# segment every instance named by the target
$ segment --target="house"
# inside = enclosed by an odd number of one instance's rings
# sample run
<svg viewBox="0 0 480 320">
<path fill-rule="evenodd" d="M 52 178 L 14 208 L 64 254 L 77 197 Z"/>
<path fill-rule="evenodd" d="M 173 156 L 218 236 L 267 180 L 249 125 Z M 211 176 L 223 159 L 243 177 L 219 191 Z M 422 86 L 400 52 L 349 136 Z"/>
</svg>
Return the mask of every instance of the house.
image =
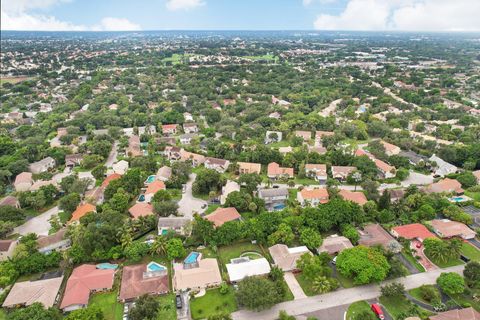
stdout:
<svg viewBox="0 0 480 320">
<path fill-rule="evenodd" d="M 278 149 L 279 153 L 283 154 L 281 155 L 287 155 L 285 154 L 293 152 L 293 148 L 291 146 L 288 146 L 284 147 L 279 147 Z"/>
<path fill-rule="evenodd" d="M 124 175 L 127 171 L 129 168 L 129 163 L 125 160 L 121 160 L 112 165 L 113 172 L 120 175 Z"/>
<path fill-rule="evenodd" d="M 405 191 L 402 189 L 389 189 L 388 192 L 390 195 L 391 202 L 397 202 L 401 200 L 405 195 Z"/>
<path fill-rule="evenodd" d="M 184 112 L 183 114 L 185 122 L 186 121 L 193 121 L 193 118 L 191 114 L 187 112 Z"/>
<path fill-rule="evenodd" d="M 241 257 L 239 258 L 231 259 L 230 263 L 226 264 L 227 271 L 231 282 L 237 282 L 242 280 L 247 277 L 254 276 L 260 276 L 265 275 L 269 273 L 271 269 L 270 265 L 267 259 L 262 258 L 251 260 L 247 257 Z"/>
<path fill-rule="evenodd" d="M 279 120 L 281 118 L 281 114 L 277 112 L 274 112 L 270 113 L 268 117 L 271 118 Z"/>
<path fill-rule="evenodd" d="M 474 239 L 476 236 L 476 232 L 472 230 L 464 224 L 459 222 L 453 221 L 446 219 L 438 219 L 430 221 L 430 225 L 431 225 L 435 233 L 441 238 L 448 238 L 459 237 L 466 240 L 470 239 Z"/>
<path fill-rule="evenodd" d="M 446 178 L 430 185 L 425 188 L 425 192 L 430 193 L 448 193 L 463 194 L 464 190 L 462 188 L 461 183 L 454 179 Z"/>
<path fill-rule="evenodd" d="M 279 99 L 272 95 L 271 101 L 272 99 L 272 104 L 281 106 L 288 107 L 291 103 L 285 100 L 283 100 Z"/>
<path fill-rule="evenodd" d="M 174 146 L 166 146 L 163 152 L 164 156 L 171 161 L 176 161 L 181 159 L 181 155 L 182 149 L 178 147 Z"/>
<path fill-rule="evenodd" d="M 186 151 L 182 149 L 180 152 L 180 156 L 181 156 L 180 160 L 185 162 L 187 161 L 191 161 L 193 167 L 196 167 L 202 164 L 206 161 L 206 157 L 202 155 Z"/>
<path fill-rule="evenodd" d="M 357 170 L 357 168 L 352 166 L 332 166 L 331 168 L 332 176 L 335 180 L 336 179 L 340 181 L 346 181 L 347 177 L 352 173 Z"/>
<path fill-rule="evenodd" d="M 339 194 L 344 200 L 349 201 L 356 203 L 361 206 L 368 202 L 367 198 L 363 192 L 356 192 L 343 189 L 339 191 Z"/>
<path fill-rule="evenodd" d="M 313 189 L 305 188 L 303 189 L 297 193 L 297 199 L 302 206 L 317 206 L 320 204 L 324 204 L 328 202 L 329 200 L 329 196 L 328 192 L 326 188 L 317 188 Z"/>
<path fill-rule="evenodd" d="M 296 262 L 302 255 L 307 254 L 313 255 L 310 251 L 306 246 L 302 246 L 290 248 L 283 244 L 277 244 L 272 246 L 268 249 L 273 260 L 275 265 L 276 266 L 285 272 L 297 270 Z"/>
<path fill-rule="evenodd" d="M 4 261 L 9 259 L 13 257 L 13 254 L 16 247 L 18 243 L 16 240 L 0 240 L 0 261 Z"/>
<path fill-rule="evenodd" d="M 70 239 L 66 238 L 66 234 L 67 230 L 66 228 L 62 228 L 54 234 L 46 236 L 39 236 L 37 240 L 37 247 L 39 252 L 44 254 L 48 254 L 54 251 L 63 251 L 69 248 L 71 243 Z"/>
<path fill-rule="evenodd" d="M 166 294 L 169 290 L 169 280 L 167 267 L 161 265 L 155 262 L 149 262 L 151 263 L 126 266 L 123 267 L 122 277 L 119 298 L 121 302 L 131 301 L 145 294 L 154 295 Z"/>
<path fill-rule="evenodd" d="M 9 195 L 0 200 L 0 207 L 5 206 L 10 206 L 19 209 L 20 207 L 20 203 L 16 197 Z"/>
<path fill-rule="evenodd" d="M 159 144 L 163 144 L 173 146 L 176 144 L 176 140 L 175 137 L 156 137 L 155 139 L 155 143 Z"/>
<path fill-rule="evenodd" d="M 443 312 L 438 313 L 437 315 L 431 316 L 428 318 L 431 320 L 480 320 L 480 313 L 471 307 L 460 309 L 455 309 Z"/>
<path fill-rule="evenodd" d="M 178 125 L 176 124 L 165 124 L 167 125 L 162 125 L 162 131 L 163 135 L 173 135 L 177 133 L 177 129 Z"/>
<path fill-rule="evenodd" d="M 47 171 L 55 167 L 56 163 L 54 159 L 51 157 L 47 157 L 41 160 L 30 164 L 29 167 L 29 171 L 33 173 L 34 174 L 39 174 Z"/>
<path fill-rule="evenodd" d="M 184 134 L 180 136 L 180 143 L 183 144 L 189 145 L 196 136 L 197 138 L 197 135 L 187 133 L 189 134 Z"/>
<path fill-rule="evenodd" d="M 423 165 L 427 163 L 428 159 L 428 157 L 423 156 L 416 153 L 412 151 L 402 151 L 397 155 L 399 155 L 408 159 L 410 164 L 411 164 L 415 166 L 419 165 Z"/>
<path fill-rule="evenodd" d="M 215 227 L 221 227 L 225 222 L 240 220 L 241 216 L 238 212 L 236 208 L 232 207 L 224 208 L 219 207 L 209 215 L 205 216 L 205 218 L 213 223 Z"/>
<path fill-rule="evenodd" d="M 184 217 L 178 217 L 171 215 L 173 216 L 165 217 L 159 217 L 158 222 L 158 234 L 160 235 L 164 235 L 171 231 L 181 235 L 186 235 L 186 226 L 192 221 L 188 218 Z"/>
<path fill-rule="evenodd" d="M 198 125 L 195 123 L 184 123 L 183 126 L 184 132 L 188 134 L 190 134 L 197 133 L 199 130 Z"/>
<path fill-rule="evenodd" d="M 166 182 L 167 181 L 171 178 L 172 174 L 172 170 L 171 168 L 167 166 L 160 167 L 156 174 L 156 179 Z"/>
<path fill-rule="evenodd" d="M 339 236 L 335 234 L 324 239 L 322 244 L 318 249 L 318 253 L 326 252 L 331 255 L 335 255 L 346 249 L 353 248 L 353 246 L 349 239 L 343 236 Z"/>
<path fill-rule="evenodd" d="M 173 268 L 174 272 L 172 282 L 174 290 L 178 291 L 182 291 L 190 289 L 200 289 L 219 285 L 223 282 L 216 258 L 211 258 L 201 259 L 201 254 L 199 254 L 194 264 L 189 264 L 175 263 Z"/>
<path fill-rule="evenodd" d="M 239 173 L 240 174 L 252 174 L 250 173 L 260 174 L 261 170 L 261 164 L 257 163 L 237 162 Z"/>
<path fill-rule="evenodd" d="M 143 155 L 143 153 L 141 149 L 141 142 L 139 136 L 135 135 L 133 135 L 129 138 L 128 142 L 128 146 L 126 150 L 126 152 L 127 156 L 132 157 L 138 157 Z"/>
<path fill-rule="evenodd" d="M 283 209 L 285 206 L 285 202 L 288 198 L 289 193 L 287 188 L 273 188 L 269 189 L 262 189 L 258 191 L 259 198 L 265 201 L 266 206 L 270 211 L 278 209 Z"/>
<path fill-rule="evenodd" d="M 65 166 L 70 167 L 80 166 L 83 159 L 83 155 L 81 154 L 71 154 L 65 156 Z"/>
<path fill-rule="evenodd" d="M 417 223 L 410 224 L 394 227 L 391 230 L 392 235 L 397 238 L 404 238 L 408 240 L 417 240 L 421 242 L 428 238 L 436 238 L 436 236 L 427 229 L 424 225 Z"/>
<path fill-rule="evenodd" d="M 299 130 L 295 131 L 295 136 L 298 137 L 302 138 L 305 142 L 307 142 L 311 140 L 312 134 L 310 131 L 297 131 Z"/>
<path fill-rule="evenodd" d="M 294 176 L 294 169 L 292 168 L 286 168 L 280 167 L 279 163 L 273 162 L 272 162 L 268 164 L 267 169 L 267 175 L 270 179 L 287 178 L 293 178 Z"/>
<path fill-rule="evenodd" d="M 323 137 L 333 136 L 334 134 L 334 132 L 328 131 L 316 131 L 315 134 L 315 143 L 318 145 L 322 145 L 322 141 Z"/>
<path fill-rule="evenodd" d="M 155 181 L 149 184 L 148 185 L 146 190 L 144 194 L 145 198 L 145 202 L 150 203 L 151 203 L 152 199 L 155 194 L 156 193 L 161 190 L 166 190 L 166 187 L 164 182 L 159 180 L 155 180 Z"/>
<path fill-rule="evenodd" d="M 314 152 L 320 154 L 325 154 L 327 151 L 327 149 L 322 146 L 314 145 L 308 145 L 308 150 L 310 153 Z"/>
<path fill-rule="evenodd" d="M 477 181 L 477 184 L 480 184 L 480 170 L 475 170 L 477 171 L 473 171 L 472 173 L 475 177 Z"/>
<path fill-rule="evenodd" d="M 282 141 L 283 136 L 282 132 L 278 131 L 267 131 L 265 137 L 265 144 L 268 144 Z"/>
<path fill-rule="evenodd" d="M 93 213 L 92 212 L 96 213 L 96 206 L 93 205 L 88 203 L 83 203 L 85 204 L 80 204 L 77 208 L 72 214 L 72 216 L 70 220 L 69 219 L 69 223 L 78 223 L 82 217 L 83 217 L 89 213 Z"/>
<path fill-rule="evenodd" d="M 46 180 L 48 181 L 42 180 L 36 180 L 32 185 L 29 191 L 38 191 L 41 187 L 46 186 L 47 186 L 51 185 L 56 186 L 56 182 L 53 180 Z"/>
<path fill-rule="evenodd" d="M 133 219 L 137 219 L 142 216 L 147 216 L 152 215 L 154 214 L 153 210 L 153 206 L 149 203 L 141 202 L 142 203 L 137 203 L 131 207 L 128 210 Z"/>
<path fill-rule="evenodd" d="M 397 146 L 390 143 L 386 142 L 382 140 L 381 143 L 384 146 L 385 150 L 385 154 L 389 156 L 398 155 L 401 151 L 400 147 Z"/>
<path fill-rule="evenodd" d="M 305 167 L 305 171 L 307 176 L 316 180 L 321 184 L 325 184 L 328 178 L 327 171 L 327 166 L 324 164 L 306 164 Z"/>
<path fill-rule="evenodd" d="M 450 174 L 455 173 L 457 172 L 458 168 L 455 166 L 445 161 L 438 157 L 434 154 L 429 159 L 429 161 L 433 162 L 437 165 L 433 166 L 434 168 L 434 176 L 439 177 L 443 177 Z"/>
<path fill-rule="evenodd" d="M 118 173 L 114 173 L 112 174 L 107 176 L 102 183 L 101 186 L 104 190 L 110 183 L 110 182 L 121 178 L 122 176 L 122 175 Z"/>
<path fill-rule="evenodd" d="M 41 303 L 46 308 L 53 307 L 56 302 L 63 279 L 63 276 L 41 280 L 31 281 L 16 282 L 8 294 L 2 306 L 5 308 L 13 308 L 19 306 L 28 306 L 34 303 Z"/>
<path fill-rule="evenodd" d="M 222 194 L 220 197 L 220 201 L 221 205 L 224 205 L 229 194 L 235 191 L 240 191 L 240 186 L 237 182 L 229 180 L 226 183 L 226 185 L 222 187 Z"/>
<path fill-rule="evenodd" d="M 368 247 L 380 245 L 386 249 L 396 253 L 400 251 L 402 247 L 389 233 L 378 224 L 368 224 L 361 230 L 359 230 L 360 237 L 359 241 L 359 245 L 368 246 Z"/>
<path fill-rule="evenodd" d="M 379 172 L 379 176 L 383 179 L 386 179 L 395 177 L 396 173 L 396 168 L 388 164 L 383 161 L 378 159 L 375 159 L 373 160 Z"/>
<path fill-rule="evenodd" d="M 224 173 L 227 170 L 230 163 L 228 160 L 221 159 L 209 157 L 206 157 L 204 163 L 205 168 L 214 170 L 220 173 Z"/>
<path fill-rule="evenodd" d="M 114 282 L 115 269 L 99 269 L 96 265 L 90 264 L 84 264 L 73 269 L 72 273 L 67 282 L 64 295 L 60 307 L 64 312 L 72 311 L 78 309 L 86 307 L 88 305 L 90 294 L 97 292 L 107 291 L 112 289 Z"/>
</svg>

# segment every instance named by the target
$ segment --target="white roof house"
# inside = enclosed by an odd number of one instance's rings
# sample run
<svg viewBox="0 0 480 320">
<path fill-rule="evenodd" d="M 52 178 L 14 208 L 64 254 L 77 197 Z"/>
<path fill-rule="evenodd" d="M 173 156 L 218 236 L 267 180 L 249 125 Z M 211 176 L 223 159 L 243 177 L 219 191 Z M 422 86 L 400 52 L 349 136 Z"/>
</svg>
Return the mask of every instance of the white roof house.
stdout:
<svg viewBox="0 0 480 320">
<path fill-rule="evenodd" d="M 268 274 L 271 270 L 270 265 L 267 259 L 263 258 L 252 260 L 246 257 L 244 258 L 240 258 L 232 259 L 230 263 L 226 265 L 230 280 L 231 282 L 239 281 L 247 277 L 252 276 L 256 276 Z"/>
<path fill-rule="evenodd" d="M 122 160 L 118 162 L 112 165 L 112 166 L 114 173 L 117 173 L 123 175 L 125 174 L 129 167 L 129 163 L 127 161 L 123 160 Z"/>
<path fill-rule="evenodd" d="M 230 180 L 228 180 L 225 186 L 222 187 L 222 194 L 220 197 L 220 202 L 222 205 L 225 204 L 227 198 L 229 194 L 235 191 L 240 191 L 240 186 L 237 182 Z"/>
<path fill-rule="evenodd" d="M 434 154 L 429 159 L 430 161 L 434 161 L 435 162 L 437 166 L 433 175 L 442 177 L 447 175 L 453 173 L 457 172 L 458 168 L 455 166 L 449 163 L 438 157 Z"/>
</svg>

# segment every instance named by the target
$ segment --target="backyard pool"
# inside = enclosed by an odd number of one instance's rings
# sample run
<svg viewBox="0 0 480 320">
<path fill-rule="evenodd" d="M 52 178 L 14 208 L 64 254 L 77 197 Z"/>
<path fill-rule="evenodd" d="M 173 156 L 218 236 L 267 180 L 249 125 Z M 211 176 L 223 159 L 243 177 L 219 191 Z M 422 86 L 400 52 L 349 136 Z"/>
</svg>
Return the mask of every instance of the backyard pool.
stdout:
<svg viewBox="0 0 480 320">
<path fill-rule="evenodd" d="M 138 202 L 144 202 L 145 200 L 145 195 L 143 194 L 138 197 Z"/>
<path fill-rule="evenodd" d="M 145 184 L 149 184 L 154 182 L 156 178 L 156 176 L 155 175 L 151 175 L 146 179 Z"/>
<path fill-rule="evenodd" d="M 114 270 L 118 268 L 118 266 L 117 264 L 105 263 L 99 263 L 101 264 L 97 264 L 96 267 L 98 269 L 106 270 L 110 269 L 114 269 Z"/>
<path fill-rule="evenodd" d="M 462 195 L 463 196 L 458 196 L 452 197 L 448 199 L 451 202 L 456 202 L 454 203 L 464 202 L 472 200 L 470 197 Z"/>
<path fill-rule="evenodd" d="M 278 211 L 282 210 L 287 206 L 284 204 L 278 204 L 273 206 L 274 211 Z"/>
<path fill-rule="evenodd" d="M 185 258 L 184 263 L 187 264 L 191 264 L 196 263 L 200 254 L 201 253 L 196 252 L 192 252 Z"/>
<path fill-rule="evenodd" d="M 167 269 L 166 267 L 155 262 L 150 262 L 147 266 L 147 271 L 152 272 L 154 272 L 163 271 Z"/>
</svg>

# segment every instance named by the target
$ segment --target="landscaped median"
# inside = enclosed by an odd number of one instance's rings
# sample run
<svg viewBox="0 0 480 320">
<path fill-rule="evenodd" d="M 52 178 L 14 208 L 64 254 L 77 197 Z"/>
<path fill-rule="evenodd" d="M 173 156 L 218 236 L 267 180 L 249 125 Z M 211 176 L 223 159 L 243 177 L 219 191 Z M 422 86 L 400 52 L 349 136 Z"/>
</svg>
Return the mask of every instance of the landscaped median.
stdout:
<svg viewBox="0 0 480 320">
<path fill-rule="evenodd" d="M 371 307 L 369 303 L 365 301 L 357 301 L 359 302 L 352 303 L 348 308 L 346 316 L 346 320 L 358 320 L 365 319 L 366 315 L 368 314 L 373 320 L 376 316 L 371 309 Z"/>
</svg>

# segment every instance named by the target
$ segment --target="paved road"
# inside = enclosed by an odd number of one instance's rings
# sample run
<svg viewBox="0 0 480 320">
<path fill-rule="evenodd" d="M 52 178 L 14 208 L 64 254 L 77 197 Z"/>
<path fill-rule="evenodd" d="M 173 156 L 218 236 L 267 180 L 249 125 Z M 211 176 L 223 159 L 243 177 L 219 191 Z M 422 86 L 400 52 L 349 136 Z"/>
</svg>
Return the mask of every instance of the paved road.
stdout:
<svg viewBox="0 0 480 320">
<path fill-rule="evenodd" d="M 25 235 L 29 233 L 35 233 L 38 235 L 48 235 L 49 229 L 51 228 L 49 220 L 53 215 L 57 215 L 60 210 L 57 205 L 47 211 L 29 220 L 25 223 L 15 228 L 12 233 L 14 234 L 16 233 L 21 235 Z"/>
<path fill-rule="evenodd" d="M 117 163 L 118 151 L 118 146 L 119 142 L 117 141 L 115 141 L 113 145 L 112 149 L 106 161 L 105 166 L 108 168 L 112 167 L 112 166 L 116 161 Z"/>
<path fill-rule="evenodd" d="M 200 214 L 204 212 L 207 207 L 207 202 L 201 199 L 195 198 L 192 193 L 192 186 L 197 174 L 192 173 L 189 180 L 186 185 L 186 191 L 182 195 L 182 199 L 178 202 L 179 210 L 177 211 L 185 217 L 192 219 L 195 212 Z M 204 206 L 204 208 L 201 207 Z"/>
<path fill-rule="evenodd" d="M 415 274 L 420 273 L 417 268 L 400 253 L 398 253 L 395 255 L 400 262 L 404 265 L 411 274 Z"/>
<path fill-rule="evenodd" d="M 318 114 L 322 116 L 327 117 L 331 115 L 335 114 L 335 112 L 339 103 L 343 100 L 341 99 L 337 99 L 329 104 L 326 108 L 318 112 Z"/>
<path fill-rule="evenodd" d="M 361 300 L 368 300 L 376 298 L 380 296 L 380 285 L 369 285 L 339 290 L 326 294 L 280 303 L 268 310 L 260 312 L 254 312 L 245 310 L 241 310 L 232 314 L 234 320 L 250 320 L 254 319 L 273 320 L 277 318 L 280 311 L 285 310 L 288 314 L 293 316 L 307 314 L 335 307 L 340 305 L 352 303 Z M 409 290 L 418 287 L 423 284 L 435 284 L 438 276 L 443 272 L 455 272 L 461 274 L 465 265 L 461 265 L 440 270 L 436 270 L 428 272 L 411 275 L 406 277 L 384 282 L 383 284 L 390 283 L 394 281 L 402 283 L 408 291 Z"/>
<path fill-rule="evenodd" d="M 260 184 L 259 188 L 272 188 L 272 186 L 279 186 L 279 188 L 288 188 L 288 189 L 292 188 L 287 185 L 289 184 L 278 183 L 272 182 L 270 185 L 263 183 Z M 322 187 L 326 188 L 326 185 L 308 185 L 296 184 L 293 188 L 297 188 L 301 187 L 308 188 L 318 188 Z M 355 186 L 349 185 L 338 185 L 337 188 L 341 190 L 348 190 L 353 191 L 355 190 Z M 357 186 L 355 191 L 360 191 L 362 190 L 362 186 Z"/>
<path fill-rule="evenodd" d="M 306 298 L 307 297 L 297 280 L 292 272 L 286 272 L 284 275 L 284 280 L 285 280 L 293 295 L 295 300 L 300 299 Z"/>
</svg>

